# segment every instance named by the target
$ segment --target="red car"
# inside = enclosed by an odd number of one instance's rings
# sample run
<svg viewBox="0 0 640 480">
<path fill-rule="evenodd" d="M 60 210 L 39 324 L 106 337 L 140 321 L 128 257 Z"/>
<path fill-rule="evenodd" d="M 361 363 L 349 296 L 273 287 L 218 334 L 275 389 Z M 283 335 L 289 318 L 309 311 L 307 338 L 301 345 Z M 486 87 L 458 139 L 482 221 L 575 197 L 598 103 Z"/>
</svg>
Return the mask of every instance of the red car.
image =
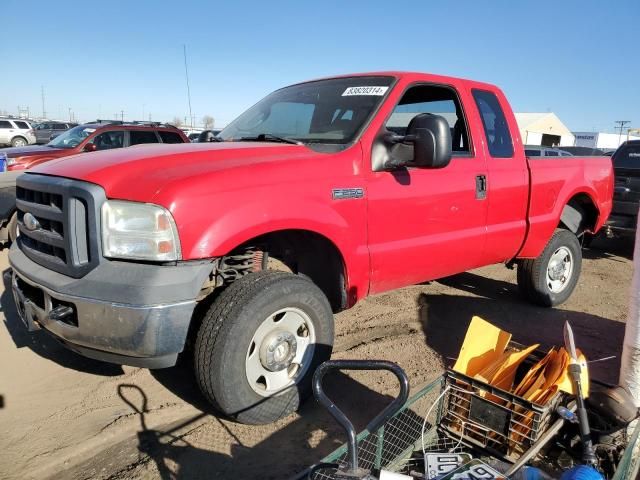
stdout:
<svg viewBox="0 0 640 480">
<path fill-rule="evenodd" d="M 581 267 L 581 237 L 599 231 L 612 210 L 613 168 L 609 157 L 526 158 L 515 118 L 503 93 L 493 85 L 455 78 L 416 73 L 386 72 L 330 78 L 289 86 L 271 94 L 236 119 L 210 143 L 145 147 L 95 153 L 89 162 L 78 156 L 39 167 L 17 179 L 19 237 L 9 254 L 18 309 L 30 329 L 44 328 L 77 353 L 105 361 L 156 368 L 172 366 L 187 344 L 193 344 L 194 364 L 201 390 L 217 409 L 245 423 L 265 423 L 294 411 L 309 392 L 313 370 L 332 353 L 333 313 L 350 307 L 368 295 L 438 278 L 497 262 L 518 266 L 518 285 L 528 299 L 541 306 L 555 306 L 566 300 L 577 285 Z"/>
<path fill-rule="evenodd" d="M 52 140 L 47 144 L 40 146 L 29 146 L 4 149 L 0 152 L 6 154 L 7 170 L 22 170 L 31 168 L 44 162 L 81 153 L 112 149 L 150 143 L 189 143 L 188 139 L 182 131 L 169 125 L 150 123 L 129 123 L 114 121 L 97 121 L 99 122 L 80 125 L 66 131 Z"/>
</svg>

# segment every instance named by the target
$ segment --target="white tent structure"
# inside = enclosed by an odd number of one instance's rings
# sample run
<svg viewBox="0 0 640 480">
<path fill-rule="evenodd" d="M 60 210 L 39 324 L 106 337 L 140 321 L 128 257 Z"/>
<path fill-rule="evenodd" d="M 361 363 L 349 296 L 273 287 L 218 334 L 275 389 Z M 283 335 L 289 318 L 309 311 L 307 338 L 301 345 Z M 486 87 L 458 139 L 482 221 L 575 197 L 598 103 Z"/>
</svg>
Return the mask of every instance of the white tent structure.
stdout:
<svg viewBox="0 0 640 480">
<path fill-rule="evenodd" d="M 549 112 L 547 113 L 515 113 L 516 120 L 521 134 L 523 144 L 528 145 L 561 146 L 573 146 L 575 142 L 574 134 L 566 127 L 554 113 Z"/>
</svg>

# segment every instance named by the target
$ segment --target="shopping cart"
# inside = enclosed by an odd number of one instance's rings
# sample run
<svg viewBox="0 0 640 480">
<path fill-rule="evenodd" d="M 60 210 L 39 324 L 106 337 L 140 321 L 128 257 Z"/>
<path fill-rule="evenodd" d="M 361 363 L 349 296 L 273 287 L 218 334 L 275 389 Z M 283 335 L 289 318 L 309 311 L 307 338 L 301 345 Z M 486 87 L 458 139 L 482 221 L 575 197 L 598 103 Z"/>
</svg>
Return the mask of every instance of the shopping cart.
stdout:
<svg viewBox="0 0 640 480">
<path fill-rule="evenodd" d="M 393 472 L 408 474 L 413 471 L 424 471 L 424 452 L 439 452 L 460 453 L 472 451 L 477 459 L 478 451 L 462 439 L 451 435 L 441 424 L 447 413 L 448 392 L 446 375 L 427 385 L 408 399 L 408 380 L 404 372 L 394 363 L 383 361 L 353 360 L 335 360 L 321 364 L 314 378 L 314 394 L 319 401 L 347 432 L 348 442 L 319 462 L 294 478 L 300 479 L 323 480 L 374 478 L 364 476 L 366 471 L 377 472 L 381 469 Z M 322 379 L 330 370 L 388 370 L 396 376 L 400 383 L 400 393 L 387 408 L 371 421 L 363 431 L 356 435 L 352 424 L 322 389 Z M 640 465 L 640 422 L 627 440 L 627 445 L 614 473 L 610 478 L 614 480 L 632 480 L 636 478 Z M 343 475 L 350 471 L 353 475 Z"/>
</svg>

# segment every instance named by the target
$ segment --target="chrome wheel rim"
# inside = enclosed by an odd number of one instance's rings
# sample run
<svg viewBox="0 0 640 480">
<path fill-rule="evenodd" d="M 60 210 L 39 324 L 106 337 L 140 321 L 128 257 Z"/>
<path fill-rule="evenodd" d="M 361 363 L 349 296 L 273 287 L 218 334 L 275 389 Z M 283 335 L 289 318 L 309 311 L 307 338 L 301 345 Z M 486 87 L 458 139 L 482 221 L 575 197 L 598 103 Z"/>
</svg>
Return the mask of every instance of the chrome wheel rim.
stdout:
<svg viewBox="0 0 640 480">
<path fill-rule="evenodd" d="M 25 141 L 21 139 L 17 139 L 14 143 L 15 146 L 17 147 L 21 147 L 26 145 L 26 143 Z"/>
<path fill-rule="evenodd" d="M 563 246 L 557 249 L 552 255 L 549 261 L 547 269 L 547 286 L 552 293 L 558 293 L 563 291 L 570 282 L 573 270 L 573 257 L 571 252 L 568 248 Z"/>
<path fill-rule="evenodd" d="M 308 314 L 298 308 L 288 307 L 279 310 L 268 316 L 257 328 L 248 347 L 246 356 L 245 369 L 247 380 L 254 392 L 265 397 L 271 396 L 297 383 L 305 374 L 313 358 L 316 338 L 314 326 Z"/>
</svg>

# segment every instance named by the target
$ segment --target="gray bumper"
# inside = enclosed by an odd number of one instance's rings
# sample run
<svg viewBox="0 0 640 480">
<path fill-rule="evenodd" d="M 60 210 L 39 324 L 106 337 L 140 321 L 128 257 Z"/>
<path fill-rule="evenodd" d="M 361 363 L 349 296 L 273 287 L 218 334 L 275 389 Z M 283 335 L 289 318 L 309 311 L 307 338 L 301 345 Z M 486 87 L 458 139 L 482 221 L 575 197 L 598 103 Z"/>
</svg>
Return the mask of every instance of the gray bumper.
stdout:
<svg viewBox="0 0 640 480">
<path fill-rule="evenodd" d="M 174 365 L 185 344 L 197 293 L 211 269 L 211 263 L 186 264 L 181 266 L 160 266 L 121 262 L 102 263 L 83 278 L 74 279 L 42 267 L 31 260 L 14 246 L 10 251 L 9 258 L 13 271 L 12 288 L 18 311 L 29 330 L 46 329 L 70 349 L 88 357 L 109 362 L 151 368 L 162 368 Z M 57 314 L 61 308 L 69 313 L 60 318 Z"/>
</svg>

